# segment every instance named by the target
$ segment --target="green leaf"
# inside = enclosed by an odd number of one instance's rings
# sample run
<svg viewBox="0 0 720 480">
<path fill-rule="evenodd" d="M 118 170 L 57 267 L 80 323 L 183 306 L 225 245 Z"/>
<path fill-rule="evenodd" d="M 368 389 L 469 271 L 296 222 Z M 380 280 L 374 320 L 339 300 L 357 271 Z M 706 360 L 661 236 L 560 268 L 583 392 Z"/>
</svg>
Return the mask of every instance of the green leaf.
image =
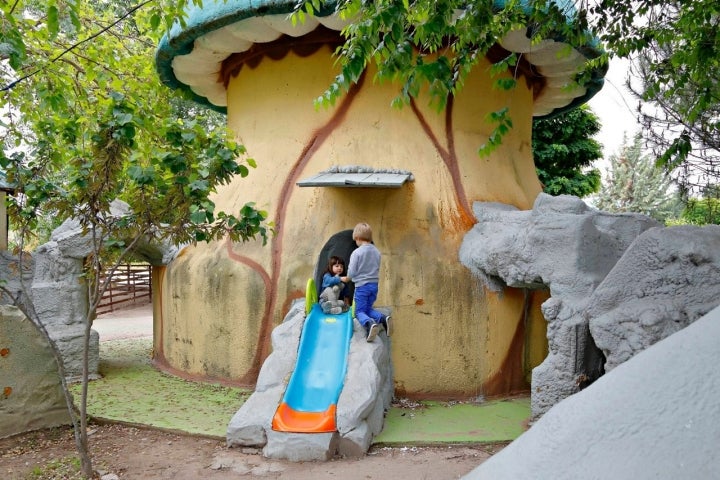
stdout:
<svg viewBox="0 0 720 480">
<path fill-rule="evenodd" d="M 58 10 L 56 5 L 52 4 L 48 6 L 46 13 L 47 17 L 47 26 L 50 36 L 51 41 L 56 38 L 59 31 L 59 25 Z"/>
<path fill-rule="evenodd" d="M 150 25 L 152 30 L 157 30 L 161 23 L 161 16 L 158 14 L 153 14 L 150 19 Z"/>
<path fill-rule="evenodd" d="M 206 216 L 204 211 L 197 211 L 190 214 L 190 221 L 195 224 L 201 224 L 205 222 Z"/>
</svg>

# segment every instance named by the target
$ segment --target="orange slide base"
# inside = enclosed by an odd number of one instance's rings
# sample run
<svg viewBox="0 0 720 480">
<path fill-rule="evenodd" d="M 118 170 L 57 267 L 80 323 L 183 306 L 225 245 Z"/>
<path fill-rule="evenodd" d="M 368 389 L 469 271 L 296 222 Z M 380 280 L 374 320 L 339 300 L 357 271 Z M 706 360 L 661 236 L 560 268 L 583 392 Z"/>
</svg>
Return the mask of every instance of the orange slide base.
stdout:
<svg viewBox="0 0 720 480">
<path fill-rule="evenodd" d="M 302 433 L 324 433 L 337 431 L 335 419 L 336 409 L 336 404 L 331 404 L 325 412 L 303 412 L 297 411 L 288 406 L 285 402 L 282 402 L 278 408 L 273 418 L 272 425 L 272 429 L 276 431 Z"/>
</svg>

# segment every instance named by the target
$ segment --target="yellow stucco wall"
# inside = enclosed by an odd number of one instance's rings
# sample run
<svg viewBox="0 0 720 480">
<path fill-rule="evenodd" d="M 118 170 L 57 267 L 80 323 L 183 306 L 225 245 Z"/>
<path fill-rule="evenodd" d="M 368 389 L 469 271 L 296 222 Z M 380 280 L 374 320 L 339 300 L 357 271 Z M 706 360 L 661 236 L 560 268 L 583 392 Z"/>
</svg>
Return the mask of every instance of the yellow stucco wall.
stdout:
<svg viewBox="0 0 720 480">
<path fill-rule="evenodd" d="M 331 235 L 366 220 L 374 229 L 375 243 L 383 255 L 378 306 L 391 306 L 396 329 L 391 341 L 397 393 L 412 396 L 438 397 L 504 393 L 487 391 L 486 381 L 501 374 L 522 326 L 525 300 L 522 295 L 490 295 L 458 260 L 458 248 L 473 222 L 472 201 L 497 201 L 528 209 L 541 188 L 534 170 L 531 151 L 531 93 L 522 80 L 514 92 L 494 91 L 482 65 L 468 78 L 464 90 L 442 114 L 427 108 L 427 97 L 398 111 L 389 107 L 398 87 L 374 84 L 370 76 L 329 110 L 316 110 L 311 101 L 325 89 L 336 73 L 329 49 L 323 49 L 304 59 L 291 53 L 278 62 L 265 58 L 254 70 L 246 66 L 228 87 L 228 123 L 259 166 L 245 179 L 238 178 L 217 193 L 217 208 L 234 213 L 249 200 L 257 203 L 277 225 L 277 235 L 263 248 L 259 241 L 240 245 L 220 243 L 187 248 L 168 268 L 162 284 L 162 340 L 156 345 L 168 367 L 196 375 L 251 383 L 267 350 L 269 330 L 283 319 L 291 299 L 304 297 L 304 288 L 322 246 Z M 299 188 L 295 183 L 334 165 L 357 165 L 413 171 L 415 181 L 397 189 L 341 188 Z M 509 104 L 514 126 L 499 149 L 486 159 L 477 155 L 478 147 L 486 141 L 492 127 L 483 121 L 486 114 Z"/>
</svg>

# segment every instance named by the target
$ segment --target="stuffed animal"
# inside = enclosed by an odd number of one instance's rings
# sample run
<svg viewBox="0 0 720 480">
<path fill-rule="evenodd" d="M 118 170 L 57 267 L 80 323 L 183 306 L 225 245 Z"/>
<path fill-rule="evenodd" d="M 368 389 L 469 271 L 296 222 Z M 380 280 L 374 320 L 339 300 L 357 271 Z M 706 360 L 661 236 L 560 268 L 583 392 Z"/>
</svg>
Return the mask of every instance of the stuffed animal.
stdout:
<svg viewBox="0 0 720 480">
<path fill-rule="evenodd" d="M 337 314 L 348 311 L 348 307 L 342 299 L 339 298 L 343 285 L 333 285 L 333 286 L 325 288 L 320 295 L 320 305 L 324 313 L 329 314 Z"/>
</svg>

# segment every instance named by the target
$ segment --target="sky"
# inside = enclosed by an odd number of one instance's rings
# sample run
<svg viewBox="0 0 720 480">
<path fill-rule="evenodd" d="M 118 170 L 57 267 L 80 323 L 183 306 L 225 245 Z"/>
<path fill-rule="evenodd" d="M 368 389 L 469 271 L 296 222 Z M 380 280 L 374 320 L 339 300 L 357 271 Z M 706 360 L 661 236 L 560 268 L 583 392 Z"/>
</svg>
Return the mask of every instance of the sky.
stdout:
<svg viewBox="0 0 720 480">
<path fill-rule="evenodd" d="M 618 152 L 622 143 L 624 133 L 630 139 L 640 128 L 635 116 L 635 109 L 637 105 L 637 101 L 633 99 L 625 86 L 625 80 L 627 76 L 629 64 L 627 60 L 612 59 L 605 80 L 604 86 L 588 103 L 593 112 L 599 117 L 602 125 L 601 132 L 595 137 L 603 146 L 604 157 L 606 161 L 609 156 Z"/>
</svg>

